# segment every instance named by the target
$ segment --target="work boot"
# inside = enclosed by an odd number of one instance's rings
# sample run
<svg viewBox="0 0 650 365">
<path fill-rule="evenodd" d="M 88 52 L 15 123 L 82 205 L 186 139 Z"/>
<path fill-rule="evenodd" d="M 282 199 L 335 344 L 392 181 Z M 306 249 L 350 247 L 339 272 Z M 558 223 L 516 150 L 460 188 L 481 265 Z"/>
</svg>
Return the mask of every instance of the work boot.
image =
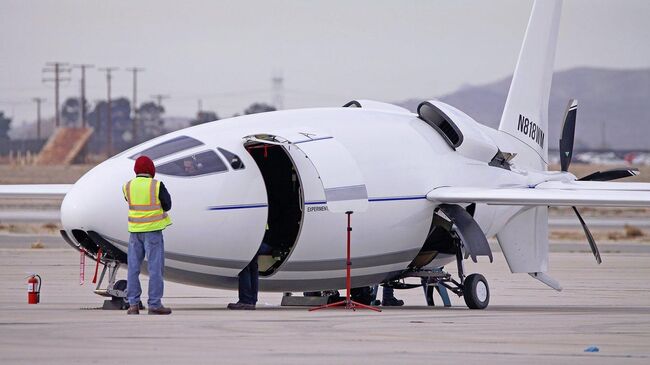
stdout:
<svg viewBox="0 0 650 365">
<path fill-rule="evenodd" d="M 250 304 L 239 302 L 235 303 L 229 303 L 227 307 L 228 309 L 233 310 L 255 310 L 255 304 Z"/>
<path fill-rule="evenodd" d="M 169 308 L 163 306 L 156 308 L 152 308 L 150 307 L 148 311 L 148 314 L 152 315 L 168 315 L 172 313 L 172 310 Z"/>
<path fill-rule="evenodd" d="M 402 306 L 404 305 L 404 301 L 402 300 L 400 300 L 394 297 L 390 298 L 388 298 L 382 301 L 382 306 Z"/>
<path fill-rule="evenodd" d="M 139 306 L 137 305 L 130 305 L 127 311 L 127 315 L 138 315 L 139 313 Z"/>
</svg>

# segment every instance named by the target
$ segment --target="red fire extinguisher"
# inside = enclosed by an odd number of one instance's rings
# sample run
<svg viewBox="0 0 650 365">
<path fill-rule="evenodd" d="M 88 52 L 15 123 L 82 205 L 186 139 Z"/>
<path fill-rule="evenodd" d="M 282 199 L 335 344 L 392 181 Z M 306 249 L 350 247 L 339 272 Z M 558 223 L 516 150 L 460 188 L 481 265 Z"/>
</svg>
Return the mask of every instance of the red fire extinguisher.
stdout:
<svg viewBox="0 0 650 365">
<path fill-rule="evenodd" d="M 38 274 L 33 274 L 28 277 L 28 304 L 38 304 L 40 301 L 41 277 Z"/>
</svg>

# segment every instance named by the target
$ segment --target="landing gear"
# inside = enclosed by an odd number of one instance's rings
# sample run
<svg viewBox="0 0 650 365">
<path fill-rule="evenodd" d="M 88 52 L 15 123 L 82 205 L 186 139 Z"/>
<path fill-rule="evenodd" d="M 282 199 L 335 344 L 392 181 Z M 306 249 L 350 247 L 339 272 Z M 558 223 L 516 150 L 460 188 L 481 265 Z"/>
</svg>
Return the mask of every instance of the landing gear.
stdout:
<svg viewBox="0 0 650 365">
<path fill-rule="evenodd" d="M 490 299 L 489 287 L 487 281 L 483 275 L 475 273 L 468 276 L 464 281 L 463 295 L 466 305 L 471 309 L 483 309 L 487 307 Z"/>
<path fill-rule="evenodd" d="M 471 274 L 466 277 L 464 272 L 463 257 L 463 245 L 462 241 L 455 232 L 450 232 L 453 238 L 458 274 L 458 280 L 452 278 L 451 274 L 442 270 L 429 270 L 423 269 L 411 270 L 404 273 L 403 277 L 420 277 L 433 291 L 433 286 L 438 285 L 446 288 L 465 300 L 466 305 L 471 309 L 484 309 L 488 306 L 490 297 L 489 287 L 487 281 L 483 275 L 476 273 Z"/>
<path fill-rule="evenodd" d="M 125 280 L 116 280 L 116 275 L 121 264 L 119 261 L 111 260 L 106 260 L 98 281 L 97 287 L 94 292 L 99 295 L 106 297 L 110 297 L 110 300 L 105 300 L 102 309 L 107 310 L 124 310 L 128 309 L 129 305 L 126 295 L 127 281 Z M 108 270 L 108 283 L 106 289 L 100 289 L 106 273 Z"/>
</svg>

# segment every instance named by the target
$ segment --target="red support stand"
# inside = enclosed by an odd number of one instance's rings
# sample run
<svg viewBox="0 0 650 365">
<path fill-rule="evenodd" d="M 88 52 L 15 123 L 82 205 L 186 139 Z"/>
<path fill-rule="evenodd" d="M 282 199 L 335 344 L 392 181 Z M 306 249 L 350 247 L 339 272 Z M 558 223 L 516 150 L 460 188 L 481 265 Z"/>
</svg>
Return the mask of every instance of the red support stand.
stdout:
<svg viewBox="0 0 650 365">
<path fill-rule="evenodd" d="M 381 312 L 381 309 L 371 306 L 356 302 L 351 299 L 351 251 L 350 247 L 351 237 L 351 217 L 352 211 L 346 211 L 347 219 L 347 257 L 346 280 L 346 298 L 338 302 L 328 304 L 309 309 L 309 311 L 313 311 L 321 309 L 343 306 L 347 309 L 355 310 L 358 308 L 367 309 L 379 312 Z"/>
</svg>

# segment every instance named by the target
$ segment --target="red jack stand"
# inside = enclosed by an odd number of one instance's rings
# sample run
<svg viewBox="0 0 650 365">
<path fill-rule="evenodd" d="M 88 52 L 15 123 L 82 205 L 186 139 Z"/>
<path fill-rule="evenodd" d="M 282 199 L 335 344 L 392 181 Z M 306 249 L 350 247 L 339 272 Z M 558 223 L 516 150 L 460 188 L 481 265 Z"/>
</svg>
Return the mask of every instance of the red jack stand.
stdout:
<svg viewBox="0 0 650 365">
<path fill-rule="evenodd" d="M 381 312 L 381 309 L 371 306 L 363 304 L 356 302 L 351 299 L 351 252 L 350 248 L 351 234 L 352 229 L 351 226 L 351 217 L 352 211 L 348 211 L 345 213 L 347 216 L 347 260 L 346 283 L 346 298 L 338 302 L 332 303 L 309 309 L 310 312 L 321 309 L 330 308 L 341 306 L 345 306 L 345 309 L 350 309 L 355 310 L 359 308 L 367 309 L 379 312 Z"/>
</svg>

